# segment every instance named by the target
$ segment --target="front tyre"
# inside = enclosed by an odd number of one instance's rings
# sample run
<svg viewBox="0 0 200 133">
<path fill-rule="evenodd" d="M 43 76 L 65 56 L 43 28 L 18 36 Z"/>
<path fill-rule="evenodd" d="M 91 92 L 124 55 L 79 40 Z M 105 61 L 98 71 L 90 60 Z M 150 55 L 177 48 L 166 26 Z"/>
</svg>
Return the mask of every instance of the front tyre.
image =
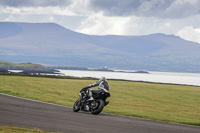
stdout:
<svg viewBox="0 0 200 133">
<path fill-rule="evenodd" d="M 78 112 L 80 109 L 80 107 L 81 103 L 79 98 L 74 104 L 73 106 L 73 110 L 74 112 Z"/>
<path fill-rule="evenodd" d="M 103 100 L 99 99 L 95 101 L 97 102 L 96 103 L 95 107 L 92 108 L 91 111 L 92 114 L 97 115 L 102 111 L 105 105 Z"/>
</svg>

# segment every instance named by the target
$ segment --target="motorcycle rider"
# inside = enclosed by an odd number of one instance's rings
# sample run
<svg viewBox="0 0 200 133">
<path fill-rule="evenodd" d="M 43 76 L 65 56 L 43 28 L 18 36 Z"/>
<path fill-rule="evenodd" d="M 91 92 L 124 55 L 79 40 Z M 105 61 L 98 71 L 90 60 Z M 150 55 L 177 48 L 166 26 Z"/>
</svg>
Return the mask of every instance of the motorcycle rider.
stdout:
<svg viewBox="0 0 200 133">
<path fill-rule="evenodd" d="M 94 93 L 99 93 L 97 92 L 101 91 L 102 88 L 105 92 L 109 92 L 109 86 L 107 81 L 105 77 L 101 77 L 98 82 L 95 83 L 90 85 L 83 88 L 82 90 L 87 90 L 88 89 L 88 96 L 91 97 L 87 100 L 90 101 L 94 100 L 93 96 L 91 95 Z M 98 89 L 90 89 L 88 88 L 96 87 L 94 86 L 98 86 Z"/>
</svg>

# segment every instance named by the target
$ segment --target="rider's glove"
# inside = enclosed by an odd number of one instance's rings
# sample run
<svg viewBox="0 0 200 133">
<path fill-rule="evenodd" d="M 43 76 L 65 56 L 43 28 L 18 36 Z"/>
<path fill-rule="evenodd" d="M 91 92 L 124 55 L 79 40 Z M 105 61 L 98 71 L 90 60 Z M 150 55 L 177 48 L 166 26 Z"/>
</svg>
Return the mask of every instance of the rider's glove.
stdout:
<svg viewBox="0 0 200 133">
<path fill-rule="evenodd" d="M 85 91 L 89 88 L 87 87 L 85 87 L 81 90 Z"/>
</svg>

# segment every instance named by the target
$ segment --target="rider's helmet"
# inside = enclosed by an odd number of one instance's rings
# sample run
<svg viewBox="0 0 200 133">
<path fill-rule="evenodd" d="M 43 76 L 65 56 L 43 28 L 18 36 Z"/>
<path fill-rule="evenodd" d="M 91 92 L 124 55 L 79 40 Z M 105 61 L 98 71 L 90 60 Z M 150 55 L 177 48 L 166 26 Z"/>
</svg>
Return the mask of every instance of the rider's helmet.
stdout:
<svg viewBox="0 0 200 133">
<path fill-rule="evenodd" d="M 106 78 L 104 76 L 100 78 L 99 81 L 99 82 L 106 81 Z"/>
</svg>

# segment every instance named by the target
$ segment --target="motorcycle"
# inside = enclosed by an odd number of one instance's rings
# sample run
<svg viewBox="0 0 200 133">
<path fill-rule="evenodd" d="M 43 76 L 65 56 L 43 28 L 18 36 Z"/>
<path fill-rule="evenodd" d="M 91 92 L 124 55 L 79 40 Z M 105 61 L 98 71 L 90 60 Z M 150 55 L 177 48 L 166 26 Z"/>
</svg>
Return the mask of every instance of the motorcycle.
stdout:
<svg viewBox="0 0 200 133">
<path fill-rule="evenodd" d="M 90 112 L 94 115 L 98 115 L 103 109 L 107 104 L 108 106 L 109 101 L 106 101 L 107 98 L 110 97 L 110 93 L 107 90 L 103 89 L 99 89 L 94 91 L 92 90 L 94 100 L 90 101 L 87 99 L 89 99 L 88 92 L 90 90 L 81 90 L 79 94 L 79 99 L 74 103 L 73 107 L 73 111 L 76 112 L 80 111 L 81 110 L 86 112 Z"/>
</svg>

